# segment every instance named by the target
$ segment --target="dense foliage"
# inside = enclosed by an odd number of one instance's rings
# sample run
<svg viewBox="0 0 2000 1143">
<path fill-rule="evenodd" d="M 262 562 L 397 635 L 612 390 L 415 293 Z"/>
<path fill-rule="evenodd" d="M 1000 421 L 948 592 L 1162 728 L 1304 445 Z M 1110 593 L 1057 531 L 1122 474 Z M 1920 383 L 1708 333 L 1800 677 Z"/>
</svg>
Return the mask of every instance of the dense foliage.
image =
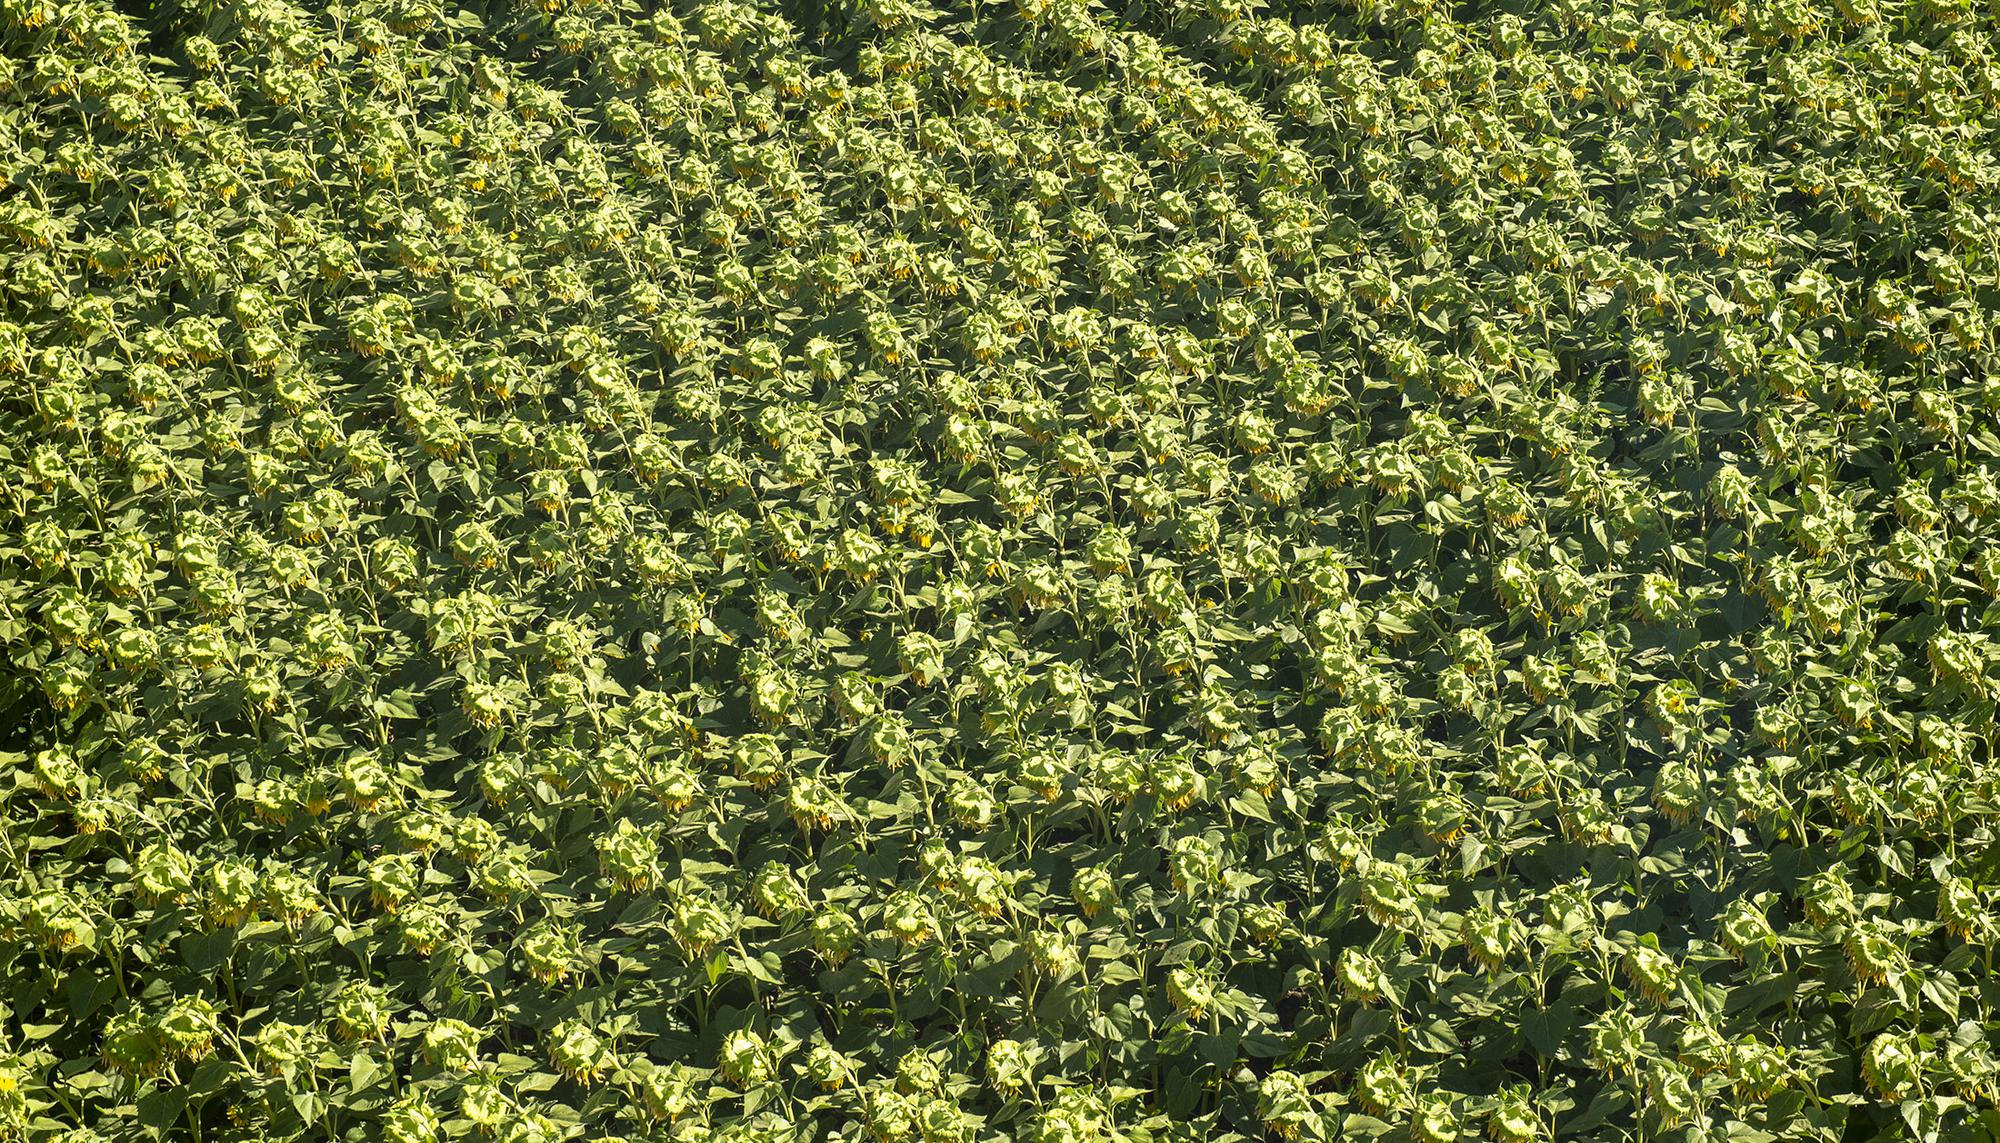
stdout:
<svg viewBox="0 0 2000 1143">
<path fill-rule="evenodd" d="M 1246 0 L 795 5 L 204 1 L 130 18 L 102 0 L 0 0 L 0 1052 L 0 1138 L 247 1140 L 1090 1140 L 1990 1138 L 1995 1094 L 1995 593 L 2000 591 L 2000 383 L 1989 372 L 2000 257 L 2000 22 L 1971 0 L 1355 3 L 1260 9 Z"/>
</svg>

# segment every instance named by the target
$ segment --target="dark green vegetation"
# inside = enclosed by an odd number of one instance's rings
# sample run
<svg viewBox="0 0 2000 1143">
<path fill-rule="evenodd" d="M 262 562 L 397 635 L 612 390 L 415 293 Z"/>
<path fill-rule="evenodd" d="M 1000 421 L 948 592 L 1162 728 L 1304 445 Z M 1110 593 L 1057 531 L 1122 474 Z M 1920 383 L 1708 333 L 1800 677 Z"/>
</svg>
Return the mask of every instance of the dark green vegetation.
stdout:
<svg viewBox="0 0 2000 1143">
<path fill-rule="evenodd" d="M 1995 1130 L 1994 603 L 2000 584 L 2000 383 L 1992 380 L 2000 20 L 1961 0 L 1460 6 L 1010 3 L 674 6 L 186 3 L 129 20 L 100 0 L 0 1 L 0 945 L 0 1138 L 235 1140 L 1108 1140 L 1973 1139 Z"/>
</svg>

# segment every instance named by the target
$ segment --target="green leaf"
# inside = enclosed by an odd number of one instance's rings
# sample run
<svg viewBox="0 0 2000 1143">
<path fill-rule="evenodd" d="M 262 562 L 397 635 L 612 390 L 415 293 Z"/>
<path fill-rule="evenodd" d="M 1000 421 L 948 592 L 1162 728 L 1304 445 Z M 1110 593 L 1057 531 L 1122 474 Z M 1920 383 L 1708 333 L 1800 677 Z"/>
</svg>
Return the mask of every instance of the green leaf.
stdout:
<svg viewBox="0 0 2000 1143">
<path fill-rule="evenodd" d="M 186 1094 L 174 1086 L 156 1089 L 140 1097 L 137 1102 L 138 1122 L 158 1136 L 177 1126 L 187 1106 Z"/>
<path fill-rule="evenodd" d="M 376 1085 L 383 1077 L 383 1071 L 379 1063 L 372 1054 L 366 1051 L 355 1052 L 349 1062 L 349 1086 L 352 1091 L 358 1094 Z"/>
<path fill-rule="evenodd" d="M 1272 822 L 1267 801 L 1260 792 L 1253 789 L 1243 791 L 1228 801 L 1230 808 L 1240 814 L 1268 823 Z"/>
</svg>

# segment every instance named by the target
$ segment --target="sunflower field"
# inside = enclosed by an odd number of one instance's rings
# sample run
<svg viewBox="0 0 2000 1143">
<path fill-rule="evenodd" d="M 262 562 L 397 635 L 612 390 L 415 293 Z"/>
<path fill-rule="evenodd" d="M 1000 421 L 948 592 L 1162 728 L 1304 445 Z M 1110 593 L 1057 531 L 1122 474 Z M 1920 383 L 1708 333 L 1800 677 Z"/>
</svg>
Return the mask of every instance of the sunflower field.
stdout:
<svg viewBox="0 0 2000 1143">
<path fill-rule="evenodd" d="M 159 0 L 0 0 L 0 1141 L 1131 1143 L 1358 1140 L 1959 1141 L 2000 1137 L 2000 769 L 1994 757 L 2000 618 L 2000 11 L 1988 0 L 957 0 Z"/>
</svg>

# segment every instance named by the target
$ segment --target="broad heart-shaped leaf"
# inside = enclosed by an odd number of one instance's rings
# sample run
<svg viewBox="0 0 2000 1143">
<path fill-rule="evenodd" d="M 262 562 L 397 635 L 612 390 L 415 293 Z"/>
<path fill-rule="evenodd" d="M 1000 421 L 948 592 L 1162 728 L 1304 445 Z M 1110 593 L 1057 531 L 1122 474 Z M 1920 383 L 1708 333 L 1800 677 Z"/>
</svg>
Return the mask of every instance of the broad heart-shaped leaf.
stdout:
<svg viewBox="0 0 2000 1143">
<path fill-rule="evenodd" d="M 286 1096 L 292 1108 L 306 1126 L 316 1125 L 327 1111 L 327 1103 L 318 1093 L 308 1090 L 289 1090 Z"/>
<path fill-rule="evenodd" d="M 175 1087 L 158 1088 L 139 1097 L 137 1104 L 137 1122 L 156 1137 L 162 1137 L 168 1132 L 178 1126 L 188 1103 L 186 1093 Z"/>
<path fill-rule="evenodd" d="M 1544 1058 L 1553 1060 L 1561 1053 L 1562 1045 L 1573 1030 L 1577 1011 L 1559 1006 L 1548 1009 L 1531 1010 L 1520 1017 L 1520 1033 L 1535 1053 Z"/>
<path fill-rule="evenodd" d="M 208 974 L 216 971 L 228 955 L 235 939 L 234 934 L 226 931 L 203 934 L 190 934 L 182 938 L 180 943 L 182 958 L 188 968 L 199 974 Z"/>
<path fill-rule="evenodd" d="M 1616 1087 L 1607 1087 L 1599 1092 L 1590 1104 L 1575 1115 L 1559 1124 L 1558 1131 L 1566 1136 L 1583 1136 L 1594 1130 L 1631 1105 L 1631 1097 L 1624 1091 Z"/>
<path fill-rule="evenodd" d="M 375 1086 L 385 1078 L 382 1066 L 372 1053 L 365 1051 L 358 1051 L 351 1056 L 349 1061 L 348 1076 L 350 1089 L 357 1094 Z"/>
</svg>

